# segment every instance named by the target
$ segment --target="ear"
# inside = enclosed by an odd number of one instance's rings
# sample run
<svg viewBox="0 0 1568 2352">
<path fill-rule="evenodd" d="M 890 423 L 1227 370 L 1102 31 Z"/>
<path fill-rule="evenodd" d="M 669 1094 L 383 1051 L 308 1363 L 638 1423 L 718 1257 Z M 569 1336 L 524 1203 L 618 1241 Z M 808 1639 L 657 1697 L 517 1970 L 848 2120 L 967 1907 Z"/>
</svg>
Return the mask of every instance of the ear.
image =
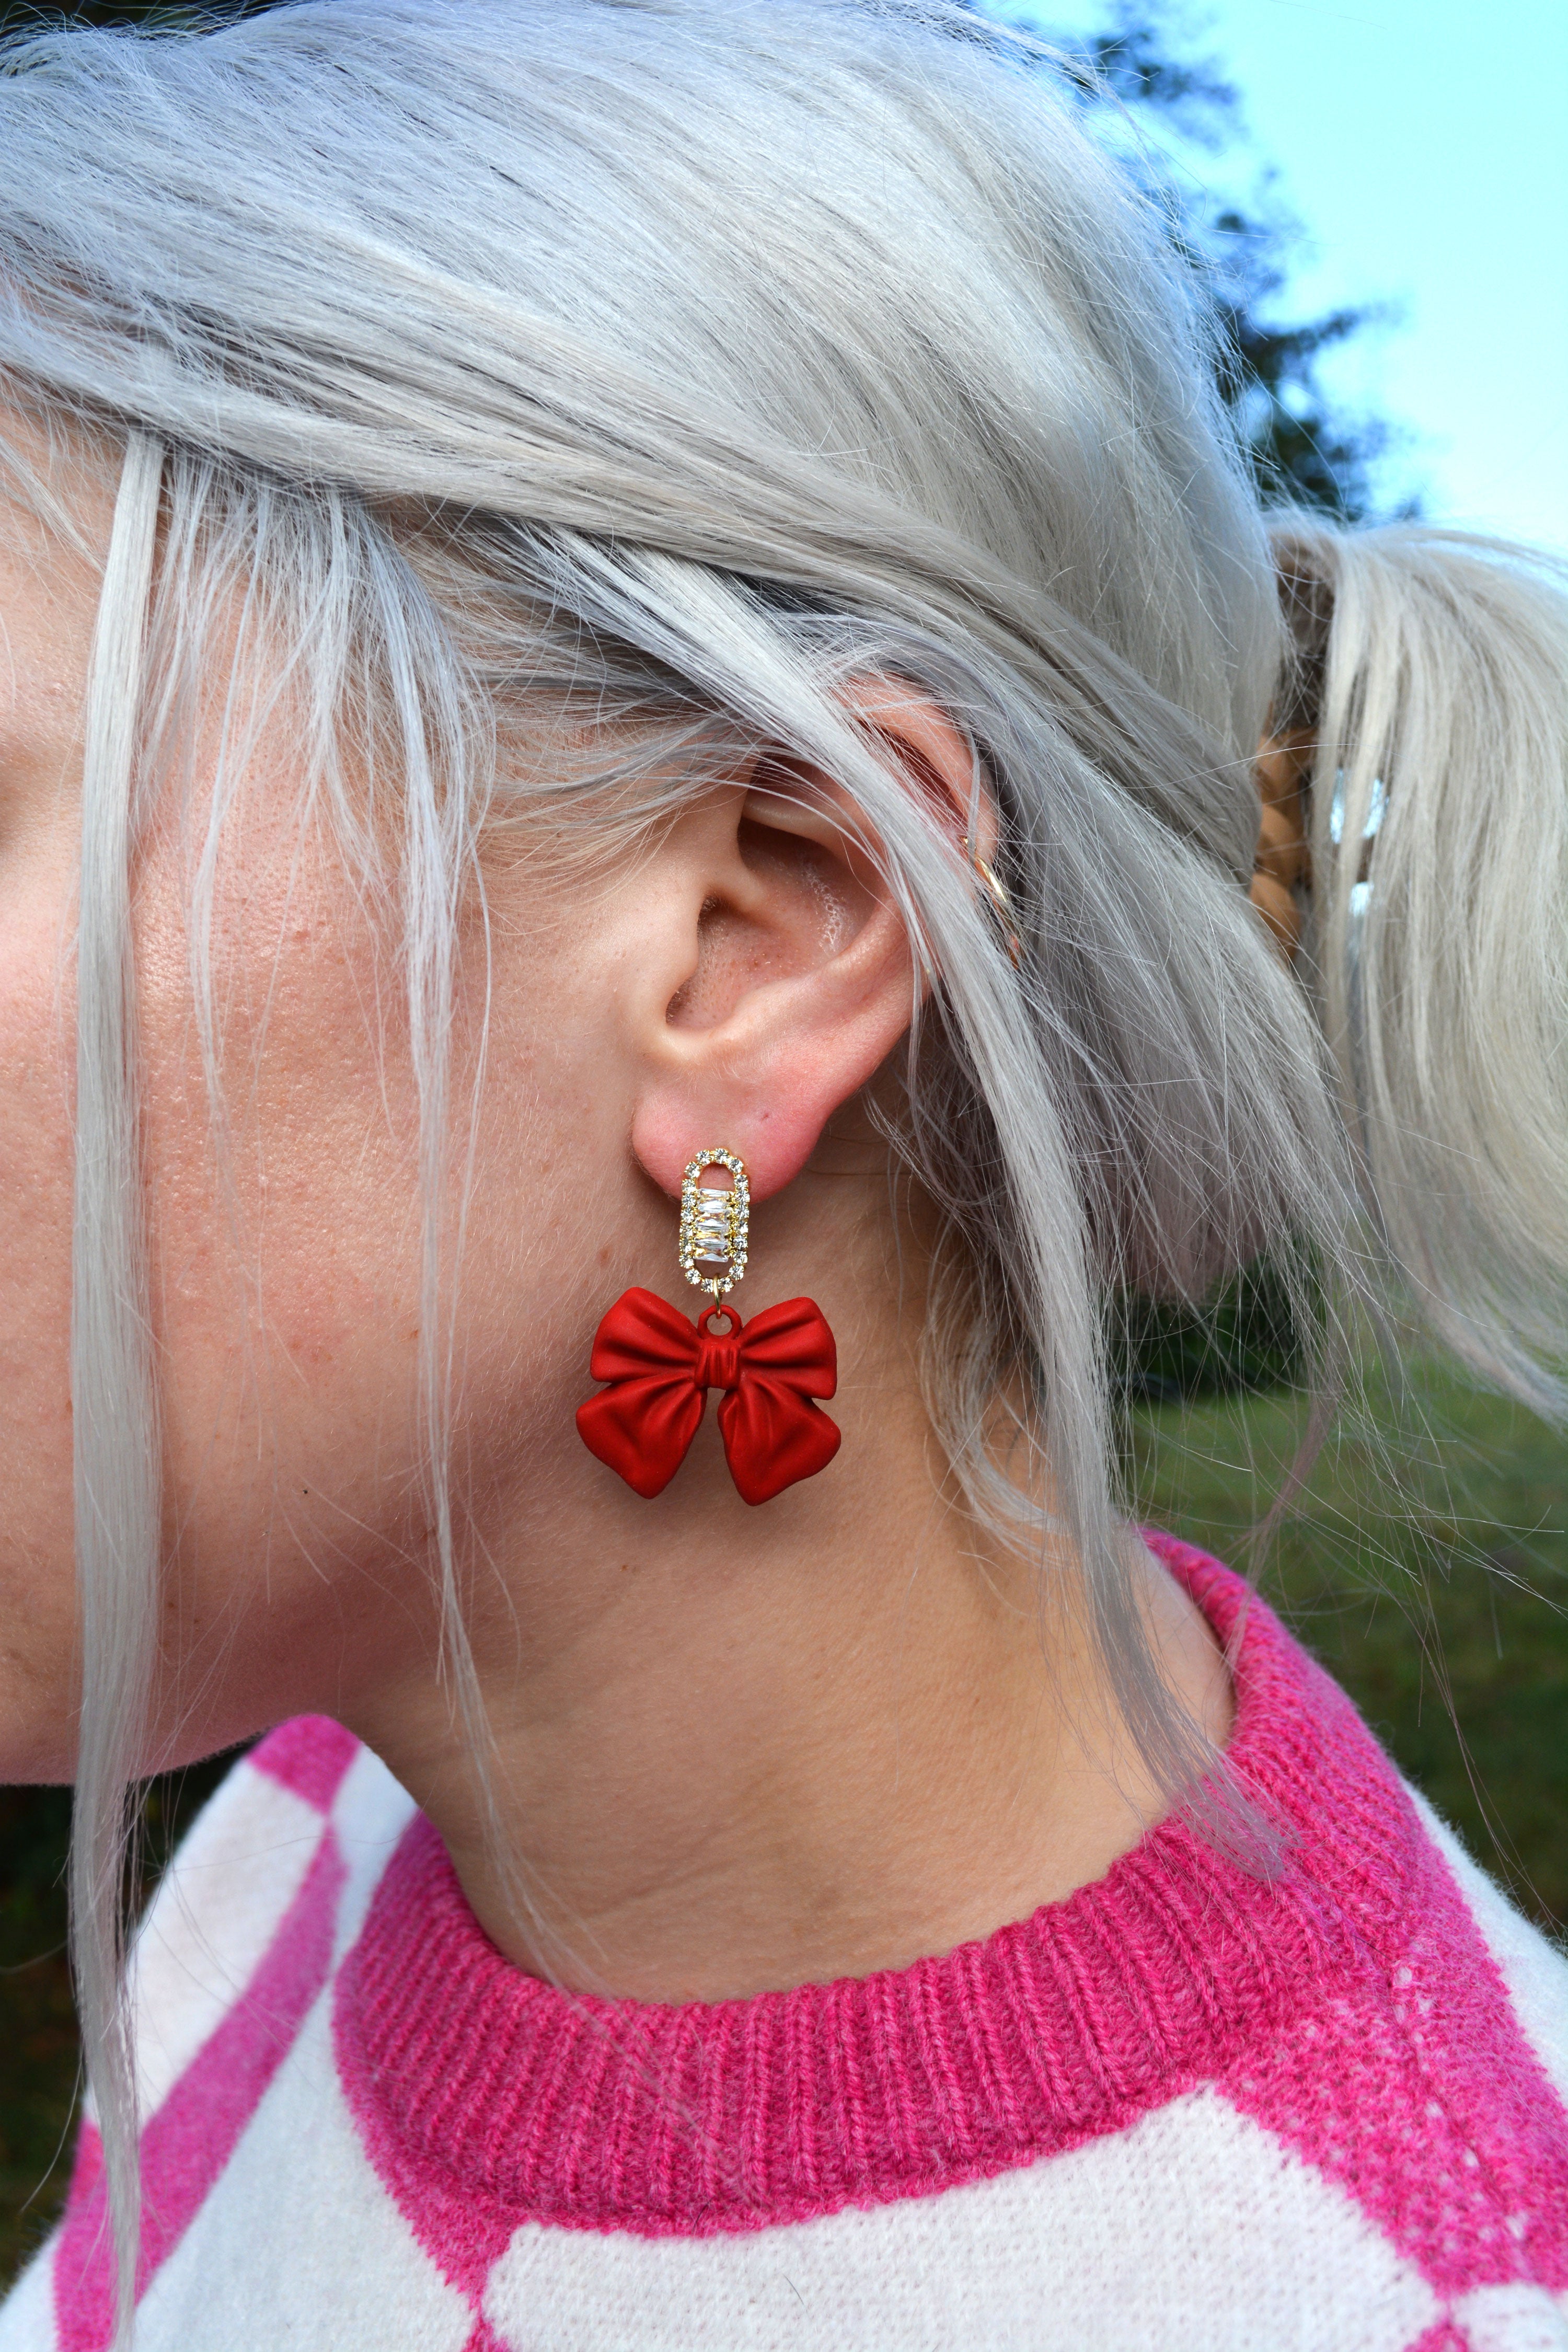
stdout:
<svg viewBox="0 0 1568 2352">
<path fill-rule="evenodd" d="M 661 942 L 663 969 L 639 998 L 636 1046 L 640 1071 L 632 1140 L 640 1164 L 667 1192 L 678 1193 L 685 1166 L 700 1150 L 724 1145 L 745 1160 L 754 1198 L 768 1198 L 800 1172 L 833 1112 L 867 1083 L 908 1030 L 921 985 L 907 929 L 858 812 L 841 789 L 818 772 L 763 757 L 678 819 L 638 885 L 649 893 L 647 940 Z M 843 698 L 906 770 L 911 789 L 952 832 L 955 849 L 969 833 L 977 786 L 973 757 L 952 721 L 915 688 L 877 677 L 847 690 Z"/>
</svg>

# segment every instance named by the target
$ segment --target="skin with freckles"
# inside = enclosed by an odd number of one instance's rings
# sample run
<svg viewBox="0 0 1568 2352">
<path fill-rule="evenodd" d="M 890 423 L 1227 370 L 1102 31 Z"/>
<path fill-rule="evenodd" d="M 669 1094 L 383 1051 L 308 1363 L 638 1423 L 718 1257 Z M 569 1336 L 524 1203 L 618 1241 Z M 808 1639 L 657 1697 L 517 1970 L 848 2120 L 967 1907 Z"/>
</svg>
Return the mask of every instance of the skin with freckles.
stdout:
<svg viewBox="0 0 1568 2352">
<path fill-rule="evenodd" d="M 490 1773 L 505 1843 L 535 1910 L 521 1914 L 490 1841 L 470 1746 L 443 1681 L 418 1416 L 419 1226 L 416 1108 L 391 932 L 323 834 L 302 836 L 281 730 L 247 774 L 219 865 L 216 956 L 222 1120 L 214 1120 L 193 1008 L 186 905 L 193 824 L 160 803 L 133 877 L 142 1157 L 163 1430 L 166 1572 L 150 1767 L 207 1754 L 294 1713 L 329 1712 L 372 1745 L 435 1820 L 482 1922 L 512 1958 L 575 1985 L 653 1998 L 714 1998 L 902 1964 L 984 1933 L 1100 1874 L 1160 1809 L 1069 1610 L 1042 1606 L 1034 1572 L 991 1549 L 960 1510 L 921 1399 L 921 1223 L 894 1208 L 868 1097 L 909 1025 L 917 978 L 903 925 L 825 782 L 787 803 L 744 761 L 634 857 L 568 863 L 512 831 L 489 855 L 489 1024 L 460 1280 L 452 1446 L 463 1601 L 493 1737 Z M 0 1780 L 68 1779 L 77 1706 L 68 1369 L 74 908 L 83 700 L 99 574 L 21 506 L 0 500 Z M 710 1412 L 672 1486 L 647 1504 L 584 1451 L 573 1423 L 598 1318 L 634 1282 L 694 1308 L 675 1264 L 675 1194 L 692 1151 L 722 1141 L 747 1160 L 755 1202 L 742 1313 L 803 1293 L 818 1300 L 839 1340 L 841 1454 L 822 1475 L 753 1510 L 733 1492 Z M 915 778 L 939 780 L 962 836 L 969 755 L 940 711 L 889 681 L 864 680 L 856 699 Z M 1173 1686 L 1220 1740 L 1229 1728 L 1229 1685 L 1200 1618 L 1151 1564 L 1147 1607 Z M 461 940 L 453 1097 L 462 1105 L 479 1070 L 487 961 L 476 905 Z M 89 545 L 105 544 L 113 491 L 74 472 L 68 495 Z"/>
</svg>

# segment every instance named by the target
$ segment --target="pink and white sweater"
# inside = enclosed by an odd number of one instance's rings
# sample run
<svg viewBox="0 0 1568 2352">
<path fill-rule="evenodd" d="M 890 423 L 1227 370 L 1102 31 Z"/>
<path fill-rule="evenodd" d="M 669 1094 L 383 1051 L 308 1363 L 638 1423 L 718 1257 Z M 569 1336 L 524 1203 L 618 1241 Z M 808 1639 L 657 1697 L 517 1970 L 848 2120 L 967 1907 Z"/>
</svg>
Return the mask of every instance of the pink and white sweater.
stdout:
<svg viewBox="0 0 1568 2352">
<path fill-rule="evenodd" d="M 1235 1769 L 1294 1839 L 1285 1875 L 1265 1885 L 1167 1820 L 1097 1883 L 983 1941 L 898 1972 L 705 2007 L 575 2001 L 509 1965 L 479 1928 L 437 1835 L 375 1759 L 325 1719 L 288 1723 L 239 1765 L 195 1826 L 160 1891 L 137 1949 L 145 2214 L 137 2340 L 143 2352 L 1547 2352 L 1568 2342 L 1568 1969 L 1401 1781 L 1344 1698 L 1234 1575 L 1182 1545 L 1156 1546 L 1236 1652 Z M 87 2121 L 65 2221 L 0 2311 L 0 2352 L 94 2352 L 110 2339 L 110 2277 L 97 2135 Z"/>
</svg>

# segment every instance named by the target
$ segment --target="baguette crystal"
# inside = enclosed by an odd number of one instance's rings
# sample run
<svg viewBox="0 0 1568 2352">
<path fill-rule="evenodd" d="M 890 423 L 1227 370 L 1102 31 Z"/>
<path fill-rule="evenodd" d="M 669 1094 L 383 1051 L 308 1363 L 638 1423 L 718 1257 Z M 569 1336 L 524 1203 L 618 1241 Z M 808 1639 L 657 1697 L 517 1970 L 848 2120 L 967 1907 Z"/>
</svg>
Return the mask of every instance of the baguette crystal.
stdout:
<svg viewBox="0 0 1568 2352">
<path fill-rule="evenodd" d="M 679 1262 L 687 1280 L 719 1301 L 743 1276 L 746 1265 L 749 1227 L 749 1186 L 743 1160 L 730 1150 L 718 1146 L 701 1153 L 688 1162 L 681 1183 Z M 718 1166 L 729 1171 L 733 1182 L 728 1191 L 720 1191 L 700 1182 L 702 1171 Z"/>
</svg>

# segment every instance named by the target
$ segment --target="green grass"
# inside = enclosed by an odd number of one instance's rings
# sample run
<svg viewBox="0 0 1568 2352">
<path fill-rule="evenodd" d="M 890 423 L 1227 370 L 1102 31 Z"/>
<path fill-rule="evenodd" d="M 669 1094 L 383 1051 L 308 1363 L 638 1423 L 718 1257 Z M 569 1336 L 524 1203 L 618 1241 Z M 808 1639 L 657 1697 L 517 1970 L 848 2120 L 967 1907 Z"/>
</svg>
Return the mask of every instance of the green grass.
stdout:
<svg viewBox="0 0 1568 2352">
<path fill-rule="evenodd" d="M 1425 1365 L 1410 1366 L 1396 1393 L 1374 1364 L 1367 1370 L 1364 1411 L 1346 1412 L 1261 1560 L 1260 1589 L 1349 1692 L 1400 1764 L 1524 1910 L 1559 1936 L 1568 1927 L 1568 1443 L 1518 1406 L 1467 1389 L 1457 1378 Z M 1280 1488 L 1306 1427 L 1305 1407 L 1287 1393 L 1138 1407 L 1130 1419 L 1131 1465 L 1142 1516 L 1242 1566 L 1248 1562 L 1248 1532 Z"/>
<path fill-rule="evenodd" d="M 1524 1909 L 1559 1933 L 1568 1925 L 1568 1444 L 1521 1410 L 1419 1367 L 1398 1396 L 1373 1369 L 1364 1415 L 1347 1417 L 1278 1533 L 1262 1568 L 1262 1590 L 1347 1688 L 1400 1762 Z M 0 1791 L 0 2280 L 8 2279 L 53 2220 L 63 2189 L 77 2079 L 77 2043 L 63 1954 L 65 1914 L 59 1878 L 69 1809 L 65 1791 Z M 1143 1517 L 1243 1565 L 1248 1535 L 1295 1455 L 1305 1420 L 1300 1401 L 1279 1394 L 1137 1406 L 1129 1419 L 1130 1463 Z M 163 1851 L 223 1766 L 154 1790 L 152 1847 Z"/>
</svg>

